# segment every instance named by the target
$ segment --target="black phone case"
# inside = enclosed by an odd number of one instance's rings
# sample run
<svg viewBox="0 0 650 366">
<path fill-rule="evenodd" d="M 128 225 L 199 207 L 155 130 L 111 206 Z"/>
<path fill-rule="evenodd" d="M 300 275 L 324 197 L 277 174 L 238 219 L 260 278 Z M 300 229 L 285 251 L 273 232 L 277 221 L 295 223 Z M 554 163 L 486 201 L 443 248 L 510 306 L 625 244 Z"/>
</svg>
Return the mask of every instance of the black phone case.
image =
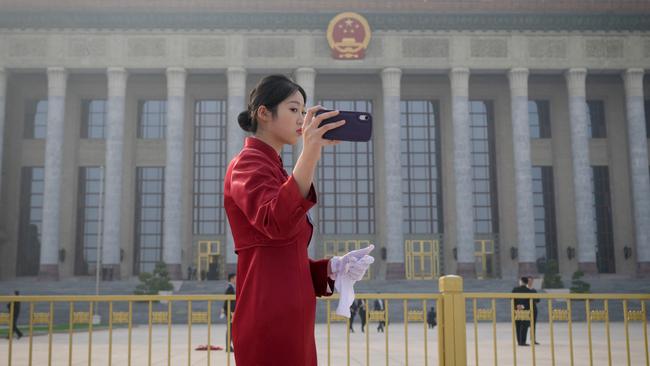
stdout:
<svg viewBox="0 0 650 366">
<path fill-rule="evenodd" d="M 339 111 L 339 114 L 333 117 L 324 120 L 320 123 L 319 127 L 324 125 L 342 120 L 347 122 L 342 126 L 326 132 L 323 136 L 325 139 L 358 142 L 365 142 L 370 140 L 372 135 L 372 114 L 365 112 L 343 111 Z M 328 112 L 330 110 L 323 110 L 316 111 L 316 115 Z"/>
</svg>

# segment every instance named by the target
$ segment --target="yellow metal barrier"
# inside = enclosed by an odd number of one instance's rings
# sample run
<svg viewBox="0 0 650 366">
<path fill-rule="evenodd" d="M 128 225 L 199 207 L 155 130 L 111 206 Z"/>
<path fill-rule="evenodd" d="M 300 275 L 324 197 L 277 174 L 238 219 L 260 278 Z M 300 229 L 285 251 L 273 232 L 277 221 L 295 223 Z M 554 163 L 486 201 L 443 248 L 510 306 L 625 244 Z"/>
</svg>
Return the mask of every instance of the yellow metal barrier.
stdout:
<svg viewBox="0 0 650 366">
<path fill-rule="evenodd" d="M 341 256 L 352 250 L 357 250 L 368 246 L 372 243 L 368 240 L 340 239 L 335 240 L 324 240 L 323 244 L 324 252 L 324 258 L 328 259 L 337 256 Z M 369 268 L 365 275 L 363 279 L 366 280 L 371 278 L 371 268 Z"/>
<path fill-rule="evenodd" d="M 419 279 L 421 280 L 438 278 L 440 276 L 439 255 L 439 240 L 405 240 L 405 255 L 406 259 L 405 264 L 406 274 L 406 278 L 410 280 Z"/>
<path fill-rule="evenodd" d="M 440 294 L 356 294 L 366 311 L 362 312 L 367 328 L 364 335 L 351 337 L 349 319 L 338 316 L 333 311 L 339 296 L 319 299 L 327 313 L 316 327 L 321 363 L 331 365 L 348 365 L 355 359 L 367 365 L 389 364 L 438 365 L 446 366 L 492 364 L 516 365 L 521 364 L 593 365 L 597 360 L 612 365 L 649 365 L 647 304 L 650 294 L 553 294 L 463 293 L 463 279 L 457 276 L 444 276 L 439 279 Z M 9 311 L 0 314 L 0 332 L 5 330 L 9 341 L 0 343 L 0 357 L 6 357 L 7 365 L 94 364 L 160 364 L 175 361 L 186 351 L 187 364 L 204 363 L 235 364 L 229 349 L 216 353 L 208 346 L 205 353 L 195 353 L 194 348 L 200 344 L 211 345 L 215 330 L 219 330 L 218 341 L 225 334 L 228 343 L 231 336 L 229 309 L 224 320 L 215 320 L 212 309 L 219 309 L 224 301 L 234 301 L 233 295 L 197 295 L 143 296 L 129 295 L 125 296 L 0 296 L 0 303 L 10 303 Z M 28 309 L 28 342 L 14 342 L 12 323 L 15 302 L 22 302 L 22 309 Z M 530 347 L 517 347 L 515 340 L 516 322 L 530 322 Z M 431 330 L 429 310 L 433 306 L 436 310 L 437 329 Z M 385 332 L 370 335 L 370 324 Z M 96 324 L 93 317 L 100 313 L 105 321 Z M 522 299 L 528 304 L 524 309 L 515 307 Z M 534 343 L 541 338 L 542 346 Z"/>
</svg>

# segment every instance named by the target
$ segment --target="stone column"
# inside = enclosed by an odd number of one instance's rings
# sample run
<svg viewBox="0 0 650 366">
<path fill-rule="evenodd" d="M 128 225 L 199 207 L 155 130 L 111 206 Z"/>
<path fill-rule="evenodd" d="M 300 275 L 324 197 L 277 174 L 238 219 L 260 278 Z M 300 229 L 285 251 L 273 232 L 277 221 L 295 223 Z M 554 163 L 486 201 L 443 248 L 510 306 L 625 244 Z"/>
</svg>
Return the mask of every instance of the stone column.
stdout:
<svg viewBox="0 0 650 366">
<path fill-rule="evenodd" d="M 226 128 L 227 132 L 227 161 L 227 165 L 238 152 L 242 149 L 246 133 L 245 131 L 241 129 L 238 123 L 238 115 L 247 108 L 245 92 L 246 88 L 246 69 L 239 67 L 230 67 L 227 69 L 228 107 L 227 124 Z M 237 255 L 234 252 L 234 241 L 228 223 L 225 228 L 227 233 L 225 249 L 226 259 L 226 272 L 236 272 Z"/>
<path fill-rule="evenodd" d="M 384 68 L 381 73 L 383 93 L 383 114 L 384 144 L 383 148 L 385 169 L 384 178 L 386 197 L 384 214 L 385 235 L 383 244 L 387 249 L 386 279 L 405 279 L 404 242 L 402 228 L 402 187 L 400 135 L 400 87 L 402 71 L 398 68 Z"/>
<path fill-rule="evenodd" d="M 474 247 L 473 195 L 472 182 L 472 169 L 468 90 L 470 71 L 466 68 L 453 68 L 449 75 L 451 84 L 452 100 L 453 146 L 454 177 L 455 183 L 456 226 L 457 274 L 465 277 L 476 278 Z"/>
<path fill-rule="evenodd" d="M 59 272 L 58 265 L 59 254 L 60 212 L 60 197 L 62 173 L 62 151 L 64 140 L 65 104 L 67 77 L 67 71 L 61 67 L 51 67 L 47 69 L 48 87 L 48 103 L 47 126 L 45 154 L 45 175 L 43 207 L 42 234 L 39 277 L 43 279 L 58 279 Z M 68 253 L 68 260 L 72 259 L 73 253 Z"/>
<path fill-rule="evenodd" d="M 648 173 L 648 151 L 646 126 L 644 106 L 643 81 L 644 69 L 628 69 L 623 74 L 626 96 L 626 106 L 631 182 L 636 244 L 637 272 L 638 276 L 650 276 L 650 179 Z"/>
<path fill-rule="evenodd" d="M 182 212 L 182 195 L 184 191 L 182 187 L 183 177 L 183 158 L 185 89 L 186 79 L 186 72 L 184 68 L 173 67 L 166 70 L 167 82 L 167 111 L 166 116 L 167 120 L 166 133 L 166 155 L 164 197 L 164 222 L 163 259 L 166 264 L 172 279 L 182 279 L 182 245 L 183 238 L 182 231 L 183 227 Z"/>
<path fill-rule="evenodd" d="M 295 80 L 305 91 L 307 95 L 307 99 L 305 102 L 305 110 L 313 106 L 314 104 L 314 95 L 316 71 L 312 68 L 302 67 L 295 70 Z M 314 228 L 314 232 L 312 236 L 312 240 L 309 247 L 309 254 L 312 258 L 316 256 L 316 244 L 319 241 L 315 240 L 318 234 L 319 223 L 318 206 L 316 206 L 310 210 L 310 215 Z M 301 137 L 293 148 L 294 167 L 302 150 L 303 142 Z M 314 176 L 314 182 L 317 182 L 317 172 Z"/>
<path fill-rule="evenodd" d="M 596 260 L 596 229 L 594 215 L 594 203 L 592 175 L 592 170 L 590 165 L 586 97 L 586 80 L 587 70 L 583 68 L 574 68 L 566 71 L 565 76 L 568 88 L 570 117 L 574 191 L 575 197 L 577 240 L 577 256 L 579 269 L 588 274 L 597 273 Z"/>
<path fill-rule="evenodd" d="M 534 219 L 532 185 L 532 175 L 530 143 L 530 132 L 528 110 L 528 69 L 522 68 L 514 68 L 509 71 L 508 76 L 510 84 L 511 104 L 511 114 L 513 134 L 513 145 L 515 164 L 516 207 L 519 275 L 535 274 L 537 270 L 536 265 L 536 252 L 534 236 Z"/>
<path fill-rule="evenodd" d="M 2 168 L 4 145 L 4 133 L 6 117 L 6 95 L 7 77 L 6 72 L 4 68 L 0 68 L 0 198 L 2 193 Z"/>
<path fill-rule="evenodd" d="M 107 103 L 106 146 L 106 168 L 104 176 L 105 182 L 104 213 L 102 257 L 103 276 L 104 280 L 121 279 L 120 271 L 121 229 L 121 203 L 123 184 L 123 161 L 125 117 L 125 97 L 128 74 L 124 68 L 113 67 L 107 69 L 108 93 Z"/>
</svg>

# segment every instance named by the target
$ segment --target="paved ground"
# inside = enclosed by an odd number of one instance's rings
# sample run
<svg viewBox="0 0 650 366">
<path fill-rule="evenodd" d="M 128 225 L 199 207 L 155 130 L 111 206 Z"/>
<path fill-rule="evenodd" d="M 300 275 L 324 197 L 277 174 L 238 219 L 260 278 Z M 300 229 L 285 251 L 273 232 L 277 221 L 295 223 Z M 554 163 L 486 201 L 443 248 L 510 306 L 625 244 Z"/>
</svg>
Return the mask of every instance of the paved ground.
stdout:
<svg viewBox="0 0 650 366">
<path fill-rule="evenodd" d="M 425 328 L 419 324 L 409 325 L 407 342 L 403 323 L 394 323 L 389 326 L 388 341 L 388 357 L 386 350 L 386 333 L 377 333 L 372 323 L 370 334 L 361 333 L 358 324 L 354 333 L 349 334 L 350 365 L 385 365 L 387 356 L 389 365 L 425 365 Z M 316 337 L 320 365 L 332 365 L 347 365 L 347 334 L 344 324 L 333 324 L 330 330 L 330 347 L 328 352 L 326 324 L 317 324 Z M 171 346 L 171 365 L 188 365 L 188 331 L 185 325 L 174 325 L 172 329 Z M 499 365 L 514 365 L 511 325 L 507 323 L 497 323 L 497 356 Z M 148 327 L 140 326 L 133 329 L 131 361 L 133 365 L 147 365 L 149 360 Z M 589 350 L 586 323 L 576 323 L 573 329 L 573 352 L 575 365 L 589 365 Z M 480 323 L 478 329 L 478 352 L 480 365 L 493 365 L 494 352 L 491 323 Z M 152 333 L 151 365 L 167 365 L 167 326 L 154 326 Z M 612 364 L 618 365 L 626 364 L 626 347 L 623 323 L 612 323 L 610 332 L 611 336 Z M 640 323 L 633 323 L 629 328 L 631 365 L 645 364 L 643 329 Z M 554 327 L 556 365 L 570 365 L 570 350 L 567 324 Z M 599 323 L 592 328 L 593 344 L 592 344 L 594 364 L 608 364 L 608 347 L 604 324 Z M 128 365 L 128 334 L 126 329 L 120 329 L 113 332 L 112 365 Z M 108 365 L 108 330 L 93 332 L 92 341 L 92 364 Z M 535 347 L 535 358 L 538 365 L 550 365 L 552 356 L 548 324 L 541 324 L 538 330 L 538 338 L 542 345 Z M 63 333 L 52 336 L 52 365 L 68 365 L 69 349 L 69 334 Z M 73 334 L 72 365 L 88 365 L 88 333 L 80 332 Z M 48 335 L 40 335 L 33 338 L 32 365 L 48 365 Z M 12 365 L 29 365 L 29 338 L 13 341 Z M 438 365 L 437 328 L 426 330 L 428 358 L 428 365 Z M 475 354 L 474 329 L 472 324 L 467 325 L 467 347 L 468 365 L 476 365 Z M 192 349 L 201 344 L 207 344 L 207 327 L 194 325 L 192 329 Z M 532 347 L 516 347 L 517 365 L 532 365 Z M 212 344 L 224 347 L 224 325 L 215 325 L 211 327 Z M 207 352 L 190 350 L 191 365 L 208 365 Z M 212 351 L 210 365 L 226 365 L 226 354 L 222 351 Z M 0 340 L 0 365 L 8 365 L 8 340 Z M 408 345 L 408 362 L 406 362 L 406 342 Z M 232 354 L 230 365 L 235 364 Z"/>
</svg>

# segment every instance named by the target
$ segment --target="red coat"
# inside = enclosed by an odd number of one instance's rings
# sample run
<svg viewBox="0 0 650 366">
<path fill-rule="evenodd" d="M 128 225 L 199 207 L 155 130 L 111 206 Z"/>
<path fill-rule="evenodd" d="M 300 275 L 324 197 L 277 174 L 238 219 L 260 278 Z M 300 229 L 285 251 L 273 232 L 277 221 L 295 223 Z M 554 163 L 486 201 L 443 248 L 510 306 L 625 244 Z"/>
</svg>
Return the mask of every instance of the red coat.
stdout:
<svg viewBox="0 0 650 366">
<path fill-rule="evenodd" d="M 306 212 L 316 203 L 316 195 L 313 184 L 307 198 L 303 198 L 293 176 L 287 176 L 280 158 L 274 149 L 257 138 L 248 137 L 243 149 L 230 163 L 226 173 L 224 187 L 224 205 L 232 232 L 238 260 L 237 271 L 237 306 L 233 320 L 233 341 L 237 366 L 279 365 L 286 366 L 317 365 L 314 331 L 316 296 L 330 296 L 328 286 L 333 289 L 333 283 L 327 276 L 328 260 L 313 261 L 309 258 L 307 250 L 313 229 Z"/>
</svg>

